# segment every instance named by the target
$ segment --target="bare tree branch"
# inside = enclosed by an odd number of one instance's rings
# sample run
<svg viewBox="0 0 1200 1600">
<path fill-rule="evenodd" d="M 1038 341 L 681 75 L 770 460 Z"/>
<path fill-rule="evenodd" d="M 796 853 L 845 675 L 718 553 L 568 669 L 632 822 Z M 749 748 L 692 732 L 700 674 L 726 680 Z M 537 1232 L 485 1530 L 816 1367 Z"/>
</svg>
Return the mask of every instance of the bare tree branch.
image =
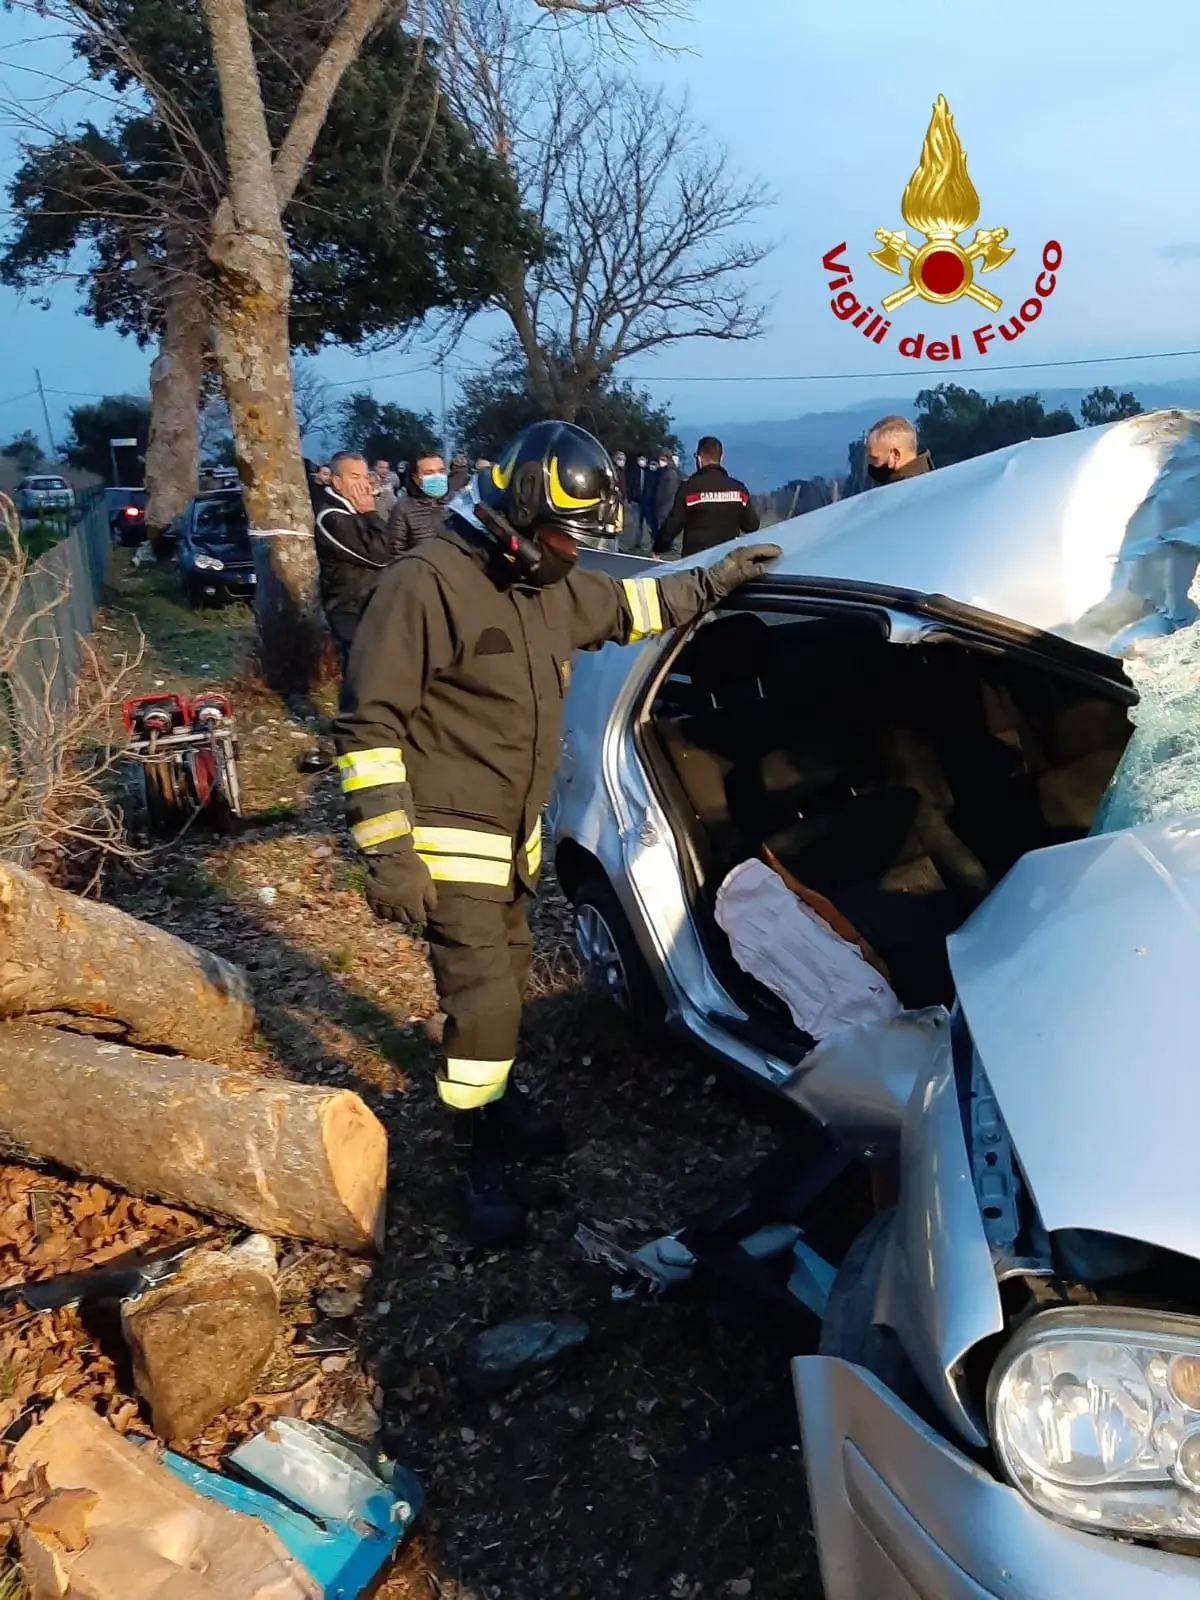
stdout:
<svg viewBox="0 0 1200 1600">
<path fill-rule="evenodd" d="M 336 92 L 346 72 L 357 57 L 367 37 L 389 9 L 401 17 L 408 10 L 404 0 L 350 0 L 346 10 L 331 41 L 318 60 L 304 87 L 287 133 L 275 156 L 274 164 L 276 189 L 280 210 L 286 209 L 306 168 Z"/>
<path fill-rule="evenodd" d="M 687 108 L 595 60 L 572 55 L 560 37 L 547 42 L 520 23 L 517 0 L 457 0 L 457 26 L 447 78 L 455 112 L 507 167 L 526 205 L 555 247 L 533 266 L 513 260 L 499 304 L 511 322 L 528 365 L 532 390 L 546 412 L 572 418 L 590 389 L 627 358 L 686 340 L 747 340 L 761 335 L 765 312 L 753 293 L 752 274 L 772 247 L 759 234 L 760 214 L 770 200 L 762 183 L 741 180 L 731 169 L 726 155 L 692 119 Z M 613 7 L 545 4 L 544 9 L 602 13 Z"/>
</svg>

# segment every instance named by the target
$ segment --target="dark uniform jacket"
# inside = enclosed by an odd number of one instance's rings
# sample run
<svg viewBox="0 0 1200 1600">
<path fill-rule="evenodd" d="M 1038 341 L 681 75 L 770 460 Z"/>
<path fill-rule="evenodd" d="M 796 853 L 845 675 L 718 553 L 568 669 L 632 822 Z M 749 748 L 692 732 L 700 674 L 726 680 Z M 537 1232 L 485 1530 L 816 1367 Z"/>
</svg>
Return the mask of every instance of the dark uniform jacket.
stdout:
<svg viewBox="0 0 1200 1600">
<path fill-rule="evenodd" d="M 413 494 L 410 489 L 408 494 L 397 499 L 389 517 L 387 529 L 393 558 L 402 554 L 435 535 L 440 530 L 446 502 L 433 500 L 422 494 Z"/>
<path fill-rule="evenodd" d="M 357 618 L 367 606 L 381 572 L 392 559 L 386 519 L 379 512 L 359 513 L 329 486 L 319 486 L 314 494 L 315 539 L 320 570 L 322 601 L 327 614 Z"/>
<path fill-rule="evenodd" d="M 457 522 L 393 564 L 383 576 L 356 635 L 334 733 L 352 835 L 361 851 L 386 853 L 414 845 L 437 883 L 455 884 L 477 899 L 510 900 L 518 883 L 533 889 L 541 863 L 540 822 L 558 759 L 562 713 L 573 651 L 598 648 L 607 642 L 630 643 L 692 621 L 714 602 L 712 580 L 706 570 L 627 580 L 577 568 L 559 583 L 539 589 L 496 579 L 491 546 Z"/>
<path fill-rule="evenodd" d="M 654 548 L 656 553 L 664 553 L 683 532 L 682 555 L 686 557 L 759 529 L 760 519 L 747 487 L 719 465 L 707 465 L 680 485 L 672 507 L 662 524 Z"/>
</svg>

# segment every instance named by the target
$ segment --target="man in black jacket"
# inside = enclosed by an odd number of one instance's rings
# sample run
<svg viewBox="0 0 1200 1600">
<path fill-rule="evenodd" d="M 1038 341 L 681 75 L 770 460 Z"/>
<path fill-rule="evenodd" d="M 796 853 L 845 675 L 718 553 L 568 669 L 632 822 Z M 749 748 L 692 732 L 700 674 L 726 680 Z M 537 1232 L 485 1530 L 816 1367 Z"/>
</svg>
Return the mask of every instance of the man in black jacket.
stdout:
<svg viewBox="0 0 1200 1600">
<path fill-rule="evenodd" d="M 528 912 L 542 862 L 541 820 L 559 753 L 562 712 L 574 651 L 636 641 L 685 625 L 765 568 L 780 552 L 776 545 L 747 546 L 709 569 L 622 580 L 576 566 L 578 540 L 611 538 L 620 528 L 620 504 L 615 467 L 600 442 L 572 424 L 545 421 L 529 428 L 489 472 L 480 473 L 449 509 L 446 529 L 385 572 L 355 640 L 335 736 L 351 834 L 367 861 L 367 901 L 381 918 L 425 925 L 445 1026 L 439 1097 L 454 1115 L 460 1165 L 460 1224 L 469 1241 L 489 1248 L 517 1244 L 524 1238 L 525 1210 L 505 1178 L 503 1155 L 548 1153 L 561 1142 L 561 1130 L 533 1118 L 509 1088 L 531 951 Z"/>
<path fill-rule="evenodd" d="M 388 522 L 388 533 L 393 557 L 404 554 L 435 534 L 440 529 L 449 487 L 445 464 L 442 456 L 432 453 L 418 458 L 412 465 L 405 482 L 406 493 L 396 500 Z"/>
<path fill-rule="evenodd" d="M 932 471 L 933 465 L 929 451 L 918 453 L 918 435 L 912 423 L 900 415 L 891 415 L 881 419 L 872 426 L 866 437 L 866 472 L 874 486 L 882 486 Z"/>
<path fill-rule="evenodd" d="M 663 521 L 654 544 L 654 554 L 661 556 L 667 552 L 682 532 L 683 538 L 682 554 L 685 558 L 759 529 L 760 519 L 746 486 L 729 475 L 722 465 L 723 446 L 716 437 L 706 436 L 699 441 L 696 453 L 696 472 L 678 488 L 672 508 Z"/>
<path fill-rule="evenodd" d="M 387 522 L 378 510 L 365 458 L 352 452 L 338 452 L 331 461 L 331 482 L 314 489 L 315 539 L 320 570 L 322 599 L 327 621 L 339 654 L 344 673 L 357 627 L 381 573 L 391 560 Z"/>
</svg>

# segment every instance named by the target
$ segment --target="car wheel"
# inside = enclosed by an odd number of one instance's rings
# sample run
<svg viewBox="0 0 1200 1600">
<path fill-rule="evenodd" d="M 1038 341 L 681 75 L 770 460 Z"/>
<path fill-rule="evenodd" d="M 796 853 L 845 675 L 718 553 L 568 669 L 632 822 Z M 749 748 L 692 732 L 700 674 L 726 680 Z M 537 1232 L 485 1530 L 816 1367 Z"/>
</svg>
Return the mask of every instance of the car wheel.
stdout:
<svg viewBox="0 0 1200 1600">
<path fill-rule="evenodd" d="M 190 610 L 200 610 L 206 607 L 207 601 L 198 584 L 192 578 L 184 579 L 184 588 L 186 600 Z"/>
<path fill-rule="evenodd" d="M 894 1208 L 878 1214 L 853 1243 L 839 1267 L 823 1320 L 818 1354 L 835 1357 L 867 1369 L 919 1416 L 928 1419 L 933 1408 L 894 1331 L 874 1324 L 874 1308 L 896 1214 Z"/>
<path fill-rule="evenodd" d="M 575 911 L 576 947 L 589 981 L 633 1021 L 656 1027 L 665 1021 L 665 1007 L 624 913 L 610 885 L 597 874 L 584 879 L 572 897 Z"/>
</svg>

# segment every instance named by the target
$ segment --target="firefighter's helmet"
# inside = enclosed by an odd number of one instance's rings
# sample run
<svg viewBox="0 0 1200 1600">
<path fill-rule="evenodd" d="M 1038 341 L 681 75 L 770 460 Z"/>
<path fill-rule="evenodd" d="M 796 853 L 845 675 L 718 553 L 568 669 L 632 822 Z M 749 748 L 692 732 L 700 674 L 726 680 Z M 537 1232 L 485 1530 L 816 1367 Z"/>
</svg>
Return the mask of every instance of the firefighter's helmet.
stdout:
<svg viewBox="0 0 1200 1600">
<path fill-rule="evenodd" d="M 606 449 L 596 438 L 575 425 L 559 421 L 544 421 L 529 426 L 508 448 L 496 463 L 478 473 L 475 487 L 478 502 L 502 514 L 517 532 L 527 534 L 539 527 L 550 526 L 564 530 L 579 542 L 614 539 L 621 532 L 622 508 L 616 470 Z"/>
</svg>

